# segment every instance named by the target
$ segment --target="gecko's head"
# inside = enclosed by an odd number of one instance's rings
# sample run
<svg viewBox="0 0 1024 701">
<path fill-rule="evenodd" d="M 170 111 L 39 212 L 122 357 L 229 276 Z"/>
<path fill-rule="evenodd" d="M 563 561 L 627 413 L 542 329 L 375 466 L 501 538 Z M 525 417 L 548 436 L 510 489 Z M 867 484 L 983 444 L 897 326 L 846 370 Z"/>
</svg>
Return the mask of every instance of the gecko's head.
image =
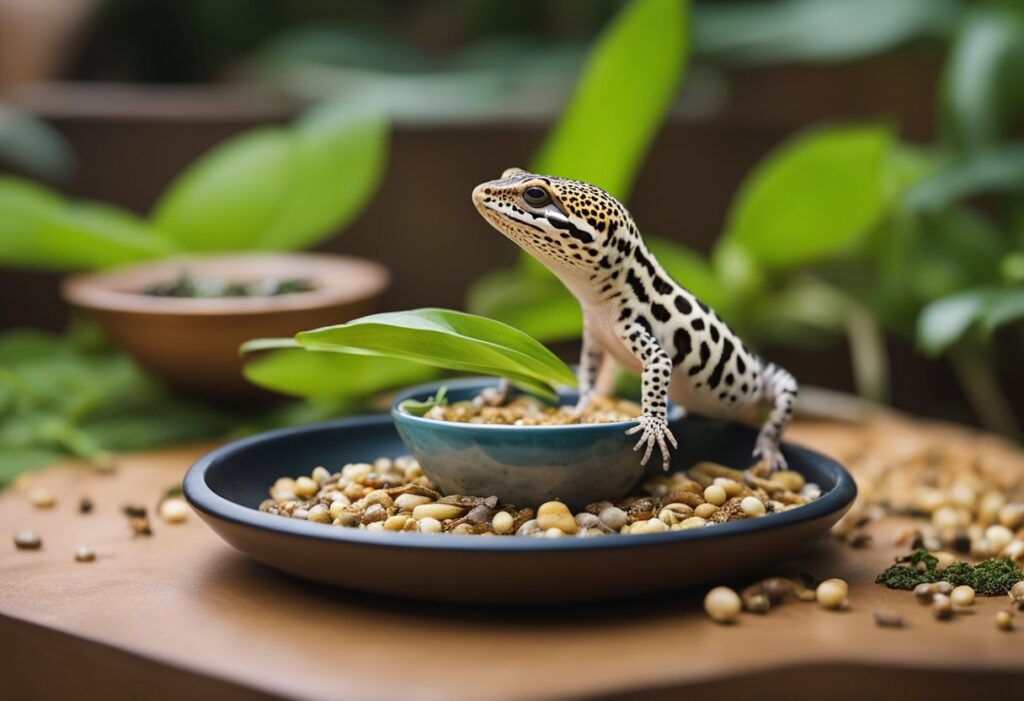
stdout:
<svg viewBox="0 0 1024 701">
<path fill-rule="evenodd" d="M 584 182 L 530 173 L 517 168 L 505 170 L 501 178 L 480 184 L 473 190 L 473 200 L 477 209 L 489 223 L 529 253 L 551 267 L 561 269 L 592 270 L 603 257 L 606 244 L 615 237 L 616 233 L 625 234 L 624 222 L 628 217 L 622 205 L 613 197 L 599 188 Z"/>
</svg>

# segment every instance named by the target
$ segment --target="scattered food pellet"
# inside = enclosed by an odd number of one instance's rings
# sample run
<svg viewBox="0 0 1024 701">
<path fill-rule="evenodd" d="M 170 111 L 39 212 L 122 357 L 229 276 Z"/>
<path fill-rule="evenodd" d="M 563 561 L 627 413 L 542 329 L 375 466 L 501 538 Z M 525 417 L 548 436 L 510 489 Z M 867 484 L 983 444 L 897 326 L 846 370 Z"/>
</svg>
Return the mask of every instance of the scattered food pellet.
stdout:
<svg viewBox="0 0 1024 701">
<path fill-rule="evenodd" d="M 37 508 L 51 508 L 57 503 L 56 495 L 49 489 L 41 487 L 33 487 L 27 492 L 27 496 L 31 504 Z"/>
<path fill-rule="evenodd" d="M 706 594 L 704 601 L 704 608 L 707 615 L 713 620 L 720 623 L 729 623 L 736 620 L 742 608 L 742 602 L 738 594 L 730 588 L 719 586 L 712 589 Z"/>
<path fill-rule="evenodd" d="M 40 536 L 37 532 L 29 530 L 23 530 L 15 534 L 14 538 L 14 542 L 17 548 L 27 550 L 40 548 L 42 544 L 42 540 Z"/>
<path fill-rule="evenodd" d="M 954 606 L 969 606 L 973 604 L 975 599 L 975 590 L 971 587 L 966 585 L 962 585 L 954 588 L 949 595 L 951 601 Z"/>
<path fill-rule="evenodd" d="M 425 418 L 451 422 L 514 425 L 559 425 L 615 422 L 633 420 L 643 409 L 634 402 L 606 396 L 595 396 L 582 413 L 576 414 L 571 406 L 552 407 L 532 397 L 519 396 L 511 399 L 501 406 L 489 406 L 482 402 L 462 401 L 435 405 L 425 413 Z"/>
<path fill-rule="evenodd" d="M 996 613 L 995 619 L 996 627 L 1001 630 L 1006 631 L 1010 631 L 1014 629 L 1013 618 L 1011 612 L 1003 610 Z"/>
<path fill-rule="evenodd" d="M 1008 595 L 1012 602 L 1016 604 L 1024 604 L 1024 581 L 1021 581 L 1014 584 L 1009 590 Z"/>
<path fill-rule="evenodd" d="M 82 497 L 79 502 L 79 512 L 82 514 L 87 514 L 92 512 L 94 508 L 94 504 L 92 500 L 88 497 Z"/>
<path fill-rule="evenodd" d="M 79 562 L 93 562 L 96 558 L 96 553 L 92 548 L 83 545 L 78 547 L 75 552 L 75 560 Z"/>
<path fill-rule="evenodd" d="M 159 514 L 161 519 L 168 523 L 179 523 L 184 522 L 187 518 L 190 510 L 188 504 L 183 498 L 177 497 L 172 497 L 163 500 L 159 506 Z M 330 523 L 331 520 L 326 507 L 323 508 L 325 519 L 319 519 L 321 522 Z"/>
<path fill-rule="evenodd" d="M 923 604 L 930 604 L 937 591 L 934 583 L 921 583 L 916 586 L 913 591 L 914 594 L 919 603 Z"/>
<path fill-rule="evenodd" d="M 831 610 L 838 610 L 843 608 L 847 605 L 848 591 L 848 584 L 842 579 L 833 578 L 824 581 L 819 584 L 816 590 L 816 600 L 825 608 Z"/>
<path fill-rule="evenodd" d="M 934 594 L 932 602 L 932 608 L 933 614 L 937 619 L 942 620 L 948 619 L 952 616 L 953 612 L 952 604 L 949 596 L 942 594 Z"/>
<path fill-rule="evenodd" d="M 536 517 L 539 528 L 547 531 L 553 528 L 557 529 L 564 534 L 570 535 L 576 533 L 576 524 L 572 514 L 566 505 L 561 502 L 555 501 L 551 501 L 543 504 L 538 508 Z"/>
<path fill-rule="evenodd" d="M 877 625 L 881 627 L 900 628 L 905 625 L 905 619 L 899 614 L 892 610 L 879 610 L 874 613 L 874 619 Z"/>
<path fill-rule="evenodd" d="M 721 485 L 713 484 L 704 489 L 704 498 L 706 502 L 719 507 L 723 505 L 728 497 L 728 496 L 724 488 Z"/>
<path fill-rule="evenodd" d="M 148 536 L 152 535 L 147 509 L 143 506 L 125 505 L 122 510 L 124 514 L 128 517 L 130 527 L 135 535 L 143 535 Z"/>
<path fill-rule="evenodd" d="M 756 497 L 752 496 L 747 496 L 742 499 L 740 505 L 743 512 L 747 515 L 755 518 L 765 515 L 766 511 L 766 507 L 762 501 Z"/>
</svg>

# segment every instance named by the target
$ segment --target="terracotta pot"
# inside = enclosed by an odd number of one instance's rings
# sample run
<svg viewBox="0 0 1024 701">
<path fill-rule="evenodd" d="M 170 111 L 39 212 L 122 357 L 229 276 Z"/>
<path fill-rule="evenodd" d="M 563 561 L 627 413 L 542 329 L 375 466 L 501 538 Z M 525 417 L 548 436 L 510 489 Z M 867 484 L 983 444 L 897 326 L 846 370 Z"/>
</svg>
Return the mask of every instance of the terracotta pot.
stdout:
<svg viewBox="0 0 1024 701">
<path fill-rule="evenodd" d="M 112 342 L 130 354 L 143 366 L 184 392 L 217 400 L 240 401 L 259 396 L 263 392 L 246 381 L 241 373 L 240 344 L 252 338 L 293 336 L 298 331 L 347 321 L 376 310 L 382 293 L 389 284 L 389 274 L 383 266 L 365 259 L 324 254 L 260 254 L 216 255 L 146 263 L 95 273 L 69 276 L 62 284 L 62 294 L 69 303 L 87 311 Z M 270 297 L 194 298 L 157 297 L 140 293 L 145 287 L 174 280 L 184 271 L 194 278 L 212 277 L 242 283 L 268 278 L 308 278 L 313 284 L 314 290 Z"/>
</svg>

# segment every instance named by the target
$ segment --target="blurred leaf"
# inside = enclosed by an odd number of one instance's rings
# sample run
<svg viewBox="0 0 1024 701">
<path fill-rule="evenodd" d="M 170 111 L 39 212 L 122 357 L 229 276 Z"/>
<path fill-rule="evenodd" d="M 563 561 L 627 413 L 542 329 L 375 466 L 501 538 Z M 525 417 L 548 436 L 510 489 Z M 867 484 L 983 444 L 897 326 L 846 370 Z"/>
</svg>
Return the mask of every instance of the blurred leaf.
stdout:
<svg viewBox="0 0 1024 701">
<path fill-rule="evenodd" d="M 0 104 L 0 160 L 33 176 L 52 181 L 61 181 L 67 179 L 74 167 L 74 155 L 69 145 L 62 135 L 45 122 L 6 106 Z"/>
<path fill-rule="evenodd" d="M 751 253 L 758 262 L 774 267 L 806 265 L 838 254 L 868 232 L 885 210 L 884 158 L 892 136 L 886 128 L 875 126 L 844 126 L 819 129 L 797 137 L 774 151 L 747 176 L 730 209 L 726 238 Z"/>
<path fill-rule="evenodd" d="M 10 447 L 0 446 L 0 488 L 4 487 L 20 474 L 47 467 L 67 458 L 65 454 L 57 450 L 38 447 Z"/>
<path fill-rule="evenodd" d="M 264 128 L 245 132 L 213 148 L 180 174 L 158 201 L 153 214 L 154 223 L 188 251 L 291 249 L 309 246 L 348 224 L 363 208 L 377 185 L 386 157 L 387 125 L 379 114 L 360 112 L 332 103 L 317 108 L 289 128 Z"/>
<path fill-rule="evenodd" d="M 575 385 L 575 377 L 570 369 L 541 344 L 526 334 L 505 324 L 486 318 L 444 309 L 421 309 L 372 315 L 340 325 L 302 332 L 296 335 L 296 340 L 306 348 L 344 352 L 353 349 L 388 357 L 412 361 L 447 369 L 502 376 L 524 388 L 545 397 L 555 397 L 553 388 L 561 384 Z"/>
<path fill-rule="evenodd" d="M 942 78 L 945 116 L 952 136 L 967 151 L 988 150 L 996 145 L 1024 104 L 1024 82 L 1020 78 L 1024 70 L 1024 14 L 1019 4 L 1001 3 L 979 3 L 970 9 L 956 37 Z"/>
<path fill-rule="evenodd" d="M 1003 325 L 1024 318 L 1024 286 L 1008 289 L 1002 289 L 992 295 L 988 307 L 987 312 L 983 320 L 985 330 L 990 333 Z"/>
<path fill-rule="evenodd" d="M 918 330 L 918 341 L 923 350 L 931 355 L 938 355 L 962 339 L 973 328 L 980 332 L 982 339 L 986 339 L 1001 326 L 1024 318 L 1024 287 L 1008 288 L 976 288 L 940 299 L 928 305 L 920 316 Z"/>
<path fill-rule="evenodd" d="M 403 386 L 425 382 L 435 378 L 439 373 L 432 367 L 414 362 L 384 357 L 358 354 L 312 351 L 300 347 L 267 353 L 248 362 L 244 368 L 245 377 L 256 385 L 285 394 L 301 397 L 328 397 L 346 399 L 366 397 Z"/>
<path fill-rule="evenodd" d="M 639 167 L 671 105 L 681 81 L 688 51 L 688 3 L 684 0 L 633 0 L 618 13 L 605 30 L 590 53 L 572 98 L 532 165 L 533 171 L 584 180 L 599 186 L 621 199 L 627 199 Z"/>
<path fill-rule="evenodd" d="M 934 211 L 941 209 L 957 201 L 976 195 L 997 192 L 1024 193 L 1024 143 L 1015 143 L 992 151 L 947 164 L 912 187 L 905 195 L 905 203 L 913 209 Z"/>
<path fill-rule="evenodd" d="M 646 235 L 645 240 L 648 248 L 669 275 L 677 282 L 728 319 L 728 307 L 730 303 L 729 291 L 718 276 L 706 258 L 684 245 L 670 240 Z"/>
<path fill-rule="evenodd" d="M 952 0 L 783 0 L 779 2 L 704 3 L 695 5 L 693 48 L 699 56 L 726 63 L 781 63 L 799 61 L 816 63 L 850 61 L 882 53 L 916 39 L 945 37 L 958 14 L 958 4 Z"/>
<path fill-rule="evenodd" d="M 275 63 L 316 63 L 393 72 L 415 73 L 428 63 L 428 57 L 407 41 L 399 40 L 382 33 L 368 31 L 364 28 L 357 31 L 340 27 L 327 27 L 319 24 L 286 28 L 272 37 L 267 46 L 260 50 L 260 60 Z"/>
<path fill-rule="evenodd" d="M 107 450 L 116 451 L 139 450 L 227 436 L 237 421 L 229 414 L 193 401 L 167 398 L 156 403 L 86 420 L 81 425 L 82 432 Z"/>
<path fill-rule="evenodd" d="M 478 278 L 471 286 L 467 294 L 466 307 L 470 312 L 500 321 L 524 332 L 541 342 L 552 342 L 577 339 L 582 335 L 582 312 L 578 301 L 555 276 L 545 269 L 546 275 L 539 277 L 533 274 L 524 265 L 511 268 L 493 271 Z"/>
</svg>

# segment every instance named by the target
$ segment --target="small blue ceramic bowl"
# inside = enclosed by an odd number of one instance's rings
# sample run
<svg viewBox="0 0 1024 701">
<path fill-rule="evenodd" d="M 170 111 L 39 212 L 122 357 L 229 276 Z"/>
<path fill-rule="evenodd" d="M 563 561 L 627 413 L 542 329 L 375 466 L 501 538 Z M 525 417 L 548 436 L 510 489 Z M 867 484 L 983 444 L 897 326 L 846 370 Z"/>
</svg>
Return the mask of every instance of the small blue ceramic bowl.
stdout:
<svg viewBox="0 0 1024 701">
<path fill-rule="evenodd" d="M 487 387 L 497 387 L 497 381 L 489 378 L 467 378 L 433 383 L 412 388 L 397 398 L 390 411 L 401 439 L 418 460 L 424 472 L 444 494 L 493 495 L 517 505 L 534 507 L 544 502 L 557 499 L 576 509 L 601 500 L 616 500 L 625 496 L 647 470 L 640 463 L 641 454 L 632 450 L 638 436 L 627 436 L 625 432 L 636 423 L 630 421 L 558 426 L 518 426 L 446 422 L 414 416 L 403 410 L 400 405 L 407 400 L 426 401 L 445 386 L 449 402 L 471 400 Z M 560 404 L 574 404 L 579 396 L 575 391 L 567 390 L 559 393 Z M 670 422 L 683 418 L 679 407 L 669 406 Z M 659 456 L 652 456 L 652 463 L 660 464 Z"/>
</svg>

